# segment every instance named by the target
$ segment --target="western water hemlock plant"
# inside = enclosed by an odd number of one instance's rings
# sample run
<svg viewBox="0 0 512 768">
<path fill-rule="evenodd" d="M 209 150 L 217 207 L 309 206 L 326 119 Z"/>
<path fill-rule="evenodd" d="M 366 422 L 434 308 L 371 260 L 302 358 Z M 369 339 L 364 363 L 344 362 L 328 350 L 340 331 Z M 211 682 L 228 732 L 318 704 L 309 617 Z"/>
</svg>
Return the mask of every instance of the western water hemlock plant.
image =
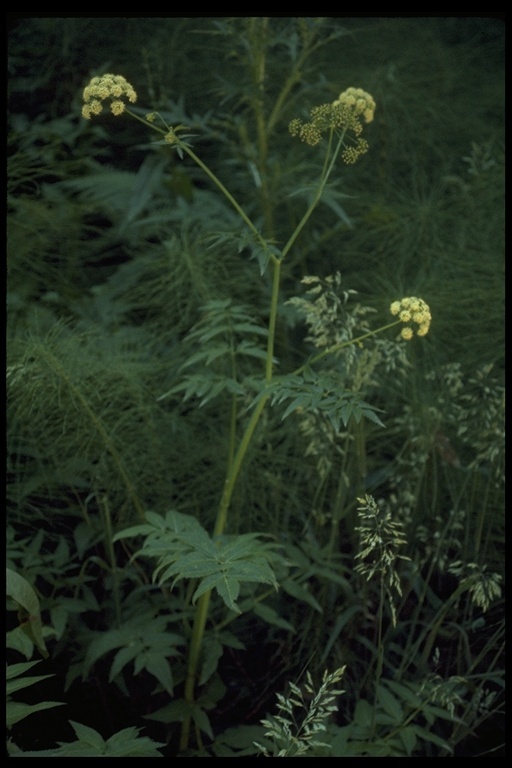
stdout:
<svg viewBox="0 0 512 768">
<path fill-rule="evenodd" d="M 236 602 L 240 589 L 240 581 L 276 583 L 271 564 L 273 559 L 251 533 L 222 545 L 221 538 L 225 532 L 231 500 L 237 478 L 266 403 L 272 395 L 275 400 L 292 399 L 292 407 L 314 408 L 321 405 L 338 429 L 342 420 L 347 425 L 352 416 L 359 422 L 365 412 L 351 392 L 346 399 L 337 390 L 341 383 L 303 376 L 304 365 L 292 376 L 295 388 L 289 389 L 289 376 L 276 383 L 273 379 L 274 350 L 280 283 L 281 265 L 318 204 L 339 154 L 346 163 L 353 163 L 369 149 L 366 140 L 360 138 L 364 124 L 373 121 L 375 106 L 373 98 L 362 89 L 348 88 L 332 103 L 313 108 L 308 123 L 295 118 L 290 124 L 290 133 L 312 146 L 319 144 L 324 134 L 328 137 L 326 154 L 317 189 L 301 220 L 281 250 L 267 241 L 225 186 L 194 152 L 186 140 L 185 126 L 169 127 L 162 118 L 165 128 L 154 125 L 158 115 L 150 112 L 145 118 L 183 158 L 185 153 L 200 167 L 226 197 L 248 228 L 259 251 L 260 270 L 263 274 L 270 266 L 272 285 L 265 353 L 256 348 L 236 346 L 232 343 L 216 345 L 217 336 L 226 330 L 222 325 L 207 330 L 200 339 L 203 343 L 216 340 L 205 356 L 200 353 L 187 362 L 206 365 L 228 354 L 233 361 L 243 353 L 263 358 L 264 373 L 241 438 L 230 446 L 224 487 L 211 539 L 196 521 L 182 523 L 174 516 L 165 522 L 169 537 L 163 541 L 159 522 L 151 519 L 150 526 L 139 526 L 117 536 L 147 535 L 144 552 L 157 558 L 158 566 L 152 577 L 162 583 L 172 576 L 176 579 L 202 579 L 191 597 L 197 605 L 191 637 L 184 696 L 186 706 L 179 749 L 186 750 L 189 744 L 190 723 L 196 703 L 196 688 L 211 594 L 214 587 L 230 610 L 238 612 Z M 102 112 L 105 101 L 116 116 L 125 112 L 140 120 L 125 104 L 138 99 L 134 89 L 122 76 L 106 75 L 94 78 L 84 91 L 83 116 L 87 119 Z M 391 313 L 400 315 L 398 323 L 416 323 L 418 335 L 428 332 L 431 316 L 425 301 L 414 297 L 392 304 Z M 186 394 L 209 398 L 221 392 L 231 383 L 231 395 L 236 396 L 236 380 L 223 375 L 215 381 L 200 375 L 194 380 L 187 379 Z M 377 333 L 370 331 L 359 338 L 336 344 L 310 360 L 310 364 Z M 256 332 L 249 322 L 241 326 L 232 315 L 228 321 L 235 331 Z M 234 398 L 230 434 L 236 434 L 237 403 Z M 411 339 L 414 332 L 409 324 L 402 331 L 403 339 Z M 215 312 L 210 312 L 209 319 L 216 318 Z M 196 716 L 196 731 L 201 727 Z M 369 405 L 366 412 L 374 414 Z M 154 534 L 156 547 L 152 543 Z"/>
<path fill-rule="evenodd" d="M 477 267 L 481 287 L 497 297 L 498 271 L 486 268 L 484 254 L 500 251 L 500 138 L 477 144 L 478 120 L 464 127 L 464 140 L 435 144 L 441 105 L 428 106 L 409 84 L 401 61 L 369 72 L 346 59 L 343 85 L 333 64 L 361 33 L 334 20 L 247 18 L 179 22 L 212 66 L 192 73 L 179 35 L 156 34 L 137 75 L 132 66 L 97 66 L 71 113 L 57 120 L 13 118 L 11 135 L 9 337 L 8 567 L 32 588 L 42 607 L 29 634 L 9 621 L 8 651 L 29 658 L 46 644 L 62 680 L 61 701 L 90 696 L 90 715 L 103 703 L 103 719 L 69 718 L 68 736 L 25 745 L 18 729 L 10 741 L 11 756 L 293 756 L 455 756 L 503 715 L 503 385 L 498 337 L 499 301 L 489 304 L 490 349 L 471 343 L 461 356 L 461 328 L 476 339 L 485 327 L 474 287 L 458 300 L 450 282 Z M 157 54 L 164 38 L 177 45 L 172 87 Z M 448 78 L 436 90 L 451 100 Z M 140 108 L 141 92 L 149 93 L 151 108 Z M 449 47 L 440 44 L 434 55 L 441 62 Z M 129 20 L 123 41 L 130 48 Z"/>
</svg>

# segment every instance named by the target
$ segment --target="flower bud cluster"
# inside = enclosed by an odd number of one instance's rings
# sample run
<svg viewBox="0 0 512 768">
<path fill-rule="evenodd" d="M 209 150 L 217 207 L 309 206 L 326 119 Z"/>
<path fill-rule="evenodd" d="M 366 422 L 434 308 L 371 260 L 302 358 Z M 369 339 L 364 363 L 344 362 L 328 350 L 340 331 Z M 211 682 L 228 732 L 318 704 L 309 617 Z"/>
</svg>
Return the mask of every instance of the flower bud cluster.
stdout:
<svg viewBox="0 0 512 768">
<path fill-rule="evenodd" d="M 306 122 L 296 118 L 290 122 L 289 127 L 290 135 L 299 137 L 303 141 L 311 146 L 318 145 L 322 139 L 323 133 L 329 130 L 343 131 L 345 135 L 349 132 L 353 133 L 356 138 L 353 145 L 345 148 L 341 158 L 347 163 L 354 163 L 360 155 L 368 151 L 368 143 L 363 139 L 358 138 L 363 130 L 362 120 L 369 124 L 373 118 L 376 104 L 371 95 L 359 88 L 349 88 L 341 94 L 335 102 L 322 104 L 311 109 L 310 114 L 310 120 Z"/>
<path fill-rule="evenodd" d="M 431 320 L 431 315 L 429 307 L 423 299 L 415 297 L 406 297 L 399 301 L 394 301 L 390 307 L 391 314 L 398 317 L 398 319 L 406 325 L 401 332 L 402 338 L 409 340 L 414 336 L 414 328 L 410 323 L 415 323 L 418 327 L 416 330 L 416 335 L 421 336 L 425 336 L 428 332 Z"/>
<path fill-rule="evenodd" d="M 119 75 L 107 74 L 99 77 L 93 77 L 84 90 L 83 95 L 84 104 L 82 108 L 82 115 L 85 119 L 89 119 L 94 115 L 99 115 L 103 109 L 103 101 L 110 99 L 110 109 L 114 115 L 119 115 L 123 113 L 125 109 L 125 103 L 122 98 L 127 98 L 129 102 L 133 103 L 137 100 L 137 95 L 133 87 L 127 82 L 125 78 Z"/>
</svg>

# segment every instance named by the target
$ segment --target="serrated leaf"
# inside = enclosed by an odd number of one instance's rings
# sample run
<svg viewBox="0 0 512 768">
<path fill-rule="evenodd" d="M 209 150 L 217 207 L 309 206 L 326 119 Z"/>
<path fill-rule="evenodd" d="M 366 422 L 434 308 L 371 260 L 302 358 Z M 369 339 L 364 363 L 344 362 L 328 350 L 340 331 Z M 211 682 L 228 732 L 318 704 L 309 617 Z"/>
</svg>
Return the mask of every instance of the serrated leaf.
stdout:
<svg viewBox="0 0 512 768">
<path fill-rule="evenodd" d="M 9 695 L 25 688 L 33 685 L 42 680 L 49 678 L 53 676 L 51 673 L 47 675 L 35 676 L 19 678 L 14 680 L 8 680 L 6 684 L 6 693 Z"/>
<path fill-rule="evenodd" d="M 298 408 L 306 410 L 314 410 L 319 409 L 329 420 L 335 430 L 339 432 L 341 421 L 346 427 L 352 417 L 359 423 L 363 417 L 367 418 L 380 425 L 384 426 L 375 413 L 375 409 L 368 404 L 361 400 L 358 393 L 343 390 L 339 382 L 334 375 L 326 372 L 315 373 L 310 368 L 306 368 L 301 376 L 292 375 L 276 378 L 266 393 L 270 395 L 272 404 L 279 404 L 286 400 L 292 400 L 282 416 L 283 420 Z"/>
<path fill-rule="evenodd" d="M 119 651 L 115 656 L 109 674 L 109 682 L 111 682 L 119 675 L 126 665 L 140 654 L 142 650 L 142 644 L 131 641 L 129 646 L 126 646 Z M 137 670 L 135 668 L 135 674 L 137 674 Z"/>
<path fill-rule="evenodd" d="M 242 581 L 268 583 L 278 587 L 269 561 L 277 557 L 272 546 L 262 542 L 258 534 L 247 534 L 235 537 L 222 537 L 213 541 L 205 530 L 194 518 L 173 513 L 173 517 L 165 517 L 165 526 L 172 526 L 171 530 L 162 530 L 162 518 L 159 519 L 157 530 L 147 536 L 143 546 L 136 555 L 156 556 L 158 562 L 153 573 L 153 579 L 162 584 L 172 578 L 176 582 L 183 579 L 200 579 L 194 595 L 195 600 L 210 589 L 215 589 L 231 611 L 240 612 L 236 602 Z"/>
<path fill-rule="evenodd" d="M 7 728 L 11 728 L 15 724 L 19 722 L 34 713 L 59 706 L 64 705 L 64 702 L 44 701 L 33 704 L 28 704 L 21 702 L 8 701 L 6 705 L 6 720 Z"/>
<path fill-rule="evenodd" d="M 90 745 L 99 750 L 103 750 L 105 746 L 106 742 L 96 730 L 83 724 L 70 720 L 70 723 L 77 737 L 81 743 Z"/>
<path fill-rule="evenodd" d="M 35 661 L 23 662 L 12 664 L 7 665 L 6 674 L 6 679 L 11 680 L 23 674 L 28 671 L 37 664 L 41 663 L 37 660 Z"/>
<path fill-rule="evenodd" d="M 16 602 L 20 606 L 24 609 L 24 616 L 20 624 L 21 629 L 30 639 L 38 649 L 44 658 L 48 658 L 48 654 L 43 637 L 39 603 L 36 593 L 26 579 L 11 569 L 6 567 L 6 595 Z"/>
<path fill-rule="evenodd" d="M 146 655 L 145 668 L 151 675 L 157 679 L 165 690 L 172 696 L 173 694 L 173 679 L 171 666 L 163 653 L 154 653 L 148 652 Z"/>
<path fill-rule="evenodd" d="M 209 576 L 202 580 L 199 586 L 196 590 L 193 597 L 195 603 L 199 597 L 207 591 L 215 589 L 223 600 L 227 607 L 232 611 L 239 614 L 240 610 L 235 602 L 238 597 L 240 589 L 240 581 L 230 577 L 224 572 L 219 572 Z"/>
<path fill-rule="evenodd" d="M 207 734 L 210 739 L 214 740 L 214 736 L 209 719 L 205 711 L 200 706 L 195 706 L 193 709 L 191 714 L 192 718 L 201 731 Z"/>
</svg>

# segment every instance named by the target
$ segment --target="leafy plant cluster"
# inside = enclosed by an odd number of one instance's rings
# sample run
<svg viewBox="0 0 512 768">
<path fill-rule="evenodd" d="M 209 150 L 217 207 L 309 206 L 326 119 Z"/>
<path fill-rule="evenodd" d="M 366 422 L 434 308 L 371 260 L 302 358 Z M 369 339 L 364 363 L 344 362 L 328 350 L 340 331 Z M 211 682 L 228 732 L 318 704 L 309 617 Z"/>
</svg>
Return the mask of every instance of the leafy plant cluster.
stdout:
<svg viewBox="0 0 512 768">
<path fill-rule="evenodd" d="M 14 19 L 9 41 L 7 419 L 7 715 L 9 756 L 331 756 L 473 756 L 502 753 L 504 694 L 504 607 L 503 160 L 503 30 L 494 19 L 366 19 L 249 17 L 200 19 Z M 344 126 L 332 126 L 317 147 L 289 134 L 289 121 L 309 116 L 313 105 L 332 103 L 349 85 L 368 89 L 376 105 L 374 120 L 363 128 L 370 149 L 352 165 L 342 165 Z M 127 78 L 139 95 L 124 114 L 82 119 L 80 95 L 88 81 L 112 70 Z M 388 305 L 407 295 L 424 296 L 433 314 L 427 338 L 403 341 Z M 418 60 L 418 46 L 429 51 L 428 61 Z"/>
</svg>

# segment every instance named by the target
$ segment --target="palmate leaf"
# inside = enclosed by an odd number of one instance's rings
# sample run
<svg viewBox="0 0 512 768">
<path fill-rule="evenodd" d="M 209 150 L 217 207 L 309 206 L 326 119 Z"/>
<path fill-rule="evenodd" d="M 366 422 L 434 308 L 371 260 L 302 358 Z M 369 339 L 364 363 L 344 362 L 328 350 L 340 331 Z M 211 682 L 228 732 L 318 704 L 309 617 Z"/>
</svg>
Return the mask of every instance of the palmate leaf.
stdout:
<svg viewBox="0 0 512 768">
<path fill-rule="evenodd" d="M 342 423 L 345 428 L 353 417 L 358 424 L 363 417 L 368 419 L 380 426 L 385 426 L 376 414 L 377 409 L 362 400 L 358 392 L 343 390 L 342 383 L 335 374 L 323 371 L 316 372 L 307 367 L 301 376 L 292 374 L 276 378 L 269 388 L 264 391 L 266 395 L 270 394 L 272 404 L 279 404 L 290 400 L 282 416 L 283 420 L 298 409 L 309 410 L 317 410 L 327 417 L 336 431 L 340 431 Z"/>
<path fill-rule="evenodd" d="M 193 597 L 194 602 L 208 590 L 216 590 L 228 608 L 237 613 L 241 612 L 236 602 L 240 592 L 241 582 L 255 582 L 272 584 L 277 590 L 277 583 L 268 559 L 275 555 L 269 546 L 262 543 L 257 534 L 244 534 L 232 540 L 222 537 L 214 541 L 203 542 L 187 555 L 175 558 L 159 577 L 159 585 L 173 577 L 175 583 L 183 579 L 201 579 Z"/>
<path fill-rule="evenodd" d="M 168 656 L 175 656 L 179 654 L 177 647 L 184 644 L 184 638 L 168 630 L 168 619 L 165 615 L 155 617 L 150 613 L 144 613 L 133 617 L 118 628 L 100 633 L 89 645 L 84 663 L 84 677 L 99 659 L 115 649 L 119 649 L 115 655 L 110 670 L 109 681 L 114 680 L 129 663 L 133 662 L 134 674 L 138 674 L 144 669 L 151 675 L 171 694 L 173 693 L 173 682 L 171 668 L 168 661 Z"/>
<path fill-rule="evenodd" d="M 215 590 L 229 609 L 237 613 L 241 612 L 237 602 L 242 582 L 266 583 L 278 587 L 271 562 L 281 559 L 273 545 L 262 541 L 260 534 L 246 534 L 233 537 L 223 536 L 212 539 L 196 519 L 173 511 L 163 518 L 153 513 L 146 514 L 150 525 L 136 526 L 118 534 L 115 539 L 142 534 L 146 536 L 143 546 L 134 557 L 147 556 L 158 559 L 152 579 L 160 585 L 172 579 L 174 585 L 182 579 L 195 579 L 199 581 L 193 597 L 194 601 L 209 590 Z"/>
</svg>

